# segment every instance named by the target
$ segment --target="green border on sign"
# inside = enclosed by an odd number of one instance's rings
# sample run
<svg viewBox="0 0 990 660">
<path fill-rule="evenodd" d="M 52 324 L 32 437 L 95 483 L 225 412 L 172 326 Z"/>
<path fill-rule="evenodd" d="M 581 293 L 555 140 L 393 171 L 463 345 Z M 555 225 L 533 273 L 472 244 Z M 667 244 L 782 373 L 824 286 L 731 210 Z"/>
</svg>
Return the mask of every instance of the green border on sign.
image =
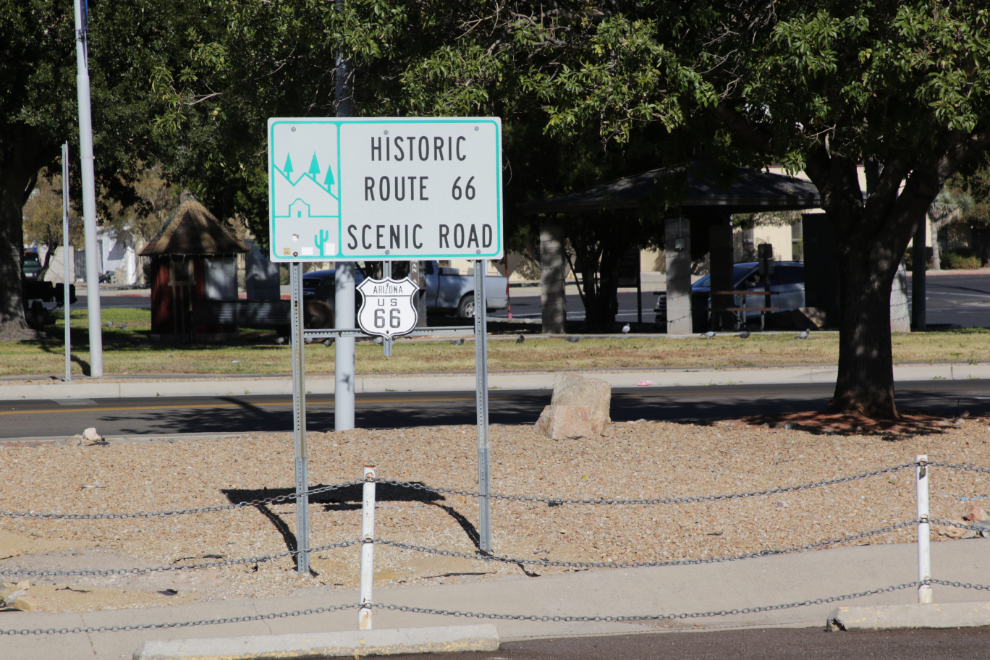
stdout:
<svg viewBox="0 0 990 660">
<path fill-rule="evenodd" d="M 270 256 L 273 261 L 282 262 L 326 261 L 398 261 L 432 259 L 491 259 L 502 251 L 503 228 L 502 223 L 501 148 L 500 122 L 490 117 L 478 118 L 425 118 L 421 119 L 411 118 L 382 119 L 366 118 L 331 118 L 312 119 L 270 118 L 269 123 L 269 165 L 268 169 L 269 183 Z M 364 255 L 357 258 L 342 255 L 343 237 L 343 195 L 339 200 L 338 227 L 338 250 L 336 255 L 304 257 L 279 257 L 275 252 L 274 187 L 272 173 L 275 166 L 272 145 L 274 127 L 281 124 L 331 124 L 336 126 L 338 149 L 337 160 L 338 190 L 342 190 L 342 182 L 345 174 L 341 169 L 340 145 L 341 137 L 341 126 L 347 124 L 464 124 L 494 124 L 498 148 L 496 168 L 497 207 L 496 218 L 497 243 L 495 251 L 485 254 L 418 254 Z"/>
</svg>

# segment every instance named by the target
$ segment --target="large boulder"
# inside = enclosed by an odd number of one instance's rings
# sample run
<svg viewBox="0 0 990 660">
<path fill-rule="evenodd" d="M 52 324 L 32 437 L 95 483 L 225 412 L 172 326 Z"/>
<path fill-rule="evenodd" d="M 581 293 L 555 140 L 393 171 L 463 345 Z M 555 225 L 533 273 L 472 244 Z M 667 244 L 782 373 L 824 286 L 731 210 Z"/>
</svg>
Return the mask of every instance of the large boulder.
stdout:
<svg viewBox="0 0 990 660">
<path fill-rule="evenodd" d="M 589 437 L 593 434 L 591 418 L 587 407 L 580 405 L 552 405 L 545 407 L 535 427 L 536 432 L 543 436 L 557 440 L 576 439 Z"/>
<path fill-rule="evenodd" d="M 599 379 L 583 377 L 575 374 L 557 374 L 554 379 L 554 385 L 551 406 L 584 406 L 588 410 L 593 433 L 600 433 L 611 423 L 610 411 L 611 386 L 606 382 Z"/>
</svg>

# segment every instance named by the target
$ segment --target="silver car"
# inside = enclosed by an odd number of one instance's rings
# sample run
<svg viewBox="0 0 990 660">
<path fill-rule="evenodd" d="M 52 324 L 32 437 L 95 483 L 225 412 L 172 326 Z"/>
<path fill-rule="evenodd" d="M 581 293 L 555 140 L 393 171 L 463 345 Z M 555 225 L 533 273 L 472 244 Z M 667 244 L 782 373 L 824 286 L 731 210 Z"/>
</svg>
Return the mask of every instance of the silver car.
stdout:
<svg viewBox="0 0 990 660">
<path fill-rule="evenodd" d="M 805 289 L 804 264 L 800 262 L 783 261 L 774 263 L 774 272 L 771 278 L 770 290 L 776 294 L 772 296 L 771 306 L 783 311 L 797 309 L 805 306 Z M 765 307 L 764 284 L 760 275 L 758 262 L 744 262 L 733 265 L 733 291 L 753 291 L 753 295 L 746 295 L 742 307 L 751 308 Z M 667 321 L 667 300 L 666 293 L 659 293 L 654 310 L 656 315 L 655 320 L 657 326 L 664 327 Z M 710 274 L 704 276 L 692 285 L 692 294 L 705 294 L 711 291 Z M 746 321 L 753 320 L 759 317 L 760 311 L 746 312 Z M 742 295 L 736 301 L 741 302 Z"/>
</svg>

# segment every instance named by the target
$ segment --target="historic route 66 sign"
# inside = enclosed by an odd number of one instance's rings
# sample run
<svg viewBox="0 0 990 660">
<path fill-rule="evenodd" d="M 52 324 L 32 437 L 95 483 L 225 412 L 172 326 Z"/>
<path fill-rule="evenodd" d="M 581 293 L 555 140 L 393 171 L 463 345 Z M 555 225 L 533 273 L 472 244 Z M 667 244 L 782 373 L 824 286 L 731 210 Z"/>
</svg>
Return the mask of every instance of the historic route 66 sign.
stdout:
<svg viewBox="0 0 990 660">
<path fill-rule="evenodd" d="M 358 314 L 358 320 L 361 330 L 367 334 L 388 337 L 407 334 L 414 330 L 418 321 L 418 313 L 413 301 L 413 296 L 419 288 L 407 277 L 402 280 L 385 279 L 379 280 L 365 279 L 356 288 L 363 296 L 362 304 Z"/>
</svg>

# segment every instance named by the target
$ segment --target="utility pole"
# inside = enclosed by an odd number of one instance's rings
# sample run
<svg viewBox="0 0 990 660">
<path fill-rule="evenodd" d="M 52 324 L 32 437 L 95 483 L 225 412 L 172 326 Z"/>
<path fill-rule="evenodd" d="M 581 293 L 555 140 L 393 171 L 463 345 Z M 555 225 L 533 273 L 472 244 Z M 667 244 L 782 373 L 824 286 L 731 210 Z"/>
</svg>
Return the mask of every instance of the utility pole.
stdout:
<svg viewBox="0 0 990 660">
<path fill-rule="evenodd" d="M 80 140 L 80 152 L 85 238 L 89 341 L 90 347 L 90 377 L 95 378 L 103 377 L 103 356 L 101 318 L 101 307 L 98 269 L 101 256 L 97 252 L 94 164 L 87 38 L 88 20 L 87 0 L 74 0 L 77 64 L 77 88 Z"/>
<path fill-rule="evenodd" d="M 354 429 L 355 403 L 355 337 L 338 337 L 335 343 L 335 375 L 334 410 L 335 432 Z M 355 295 L 354 266 L 352 262 L 338 260 L 336 264 L 335 281 L 335 324 L 337 329 L 354 329 L 355 311 Z M 336 61 L 336 85 L 337 117 L 352 117 L 351 95 L 352 91 L 347 84 L 350 74 L 350 63 L 343 55 L 343 51 L 338 50 Z M 336 11 L 343 11 L 344 0 L 336 0 Z"/>
</svg>

